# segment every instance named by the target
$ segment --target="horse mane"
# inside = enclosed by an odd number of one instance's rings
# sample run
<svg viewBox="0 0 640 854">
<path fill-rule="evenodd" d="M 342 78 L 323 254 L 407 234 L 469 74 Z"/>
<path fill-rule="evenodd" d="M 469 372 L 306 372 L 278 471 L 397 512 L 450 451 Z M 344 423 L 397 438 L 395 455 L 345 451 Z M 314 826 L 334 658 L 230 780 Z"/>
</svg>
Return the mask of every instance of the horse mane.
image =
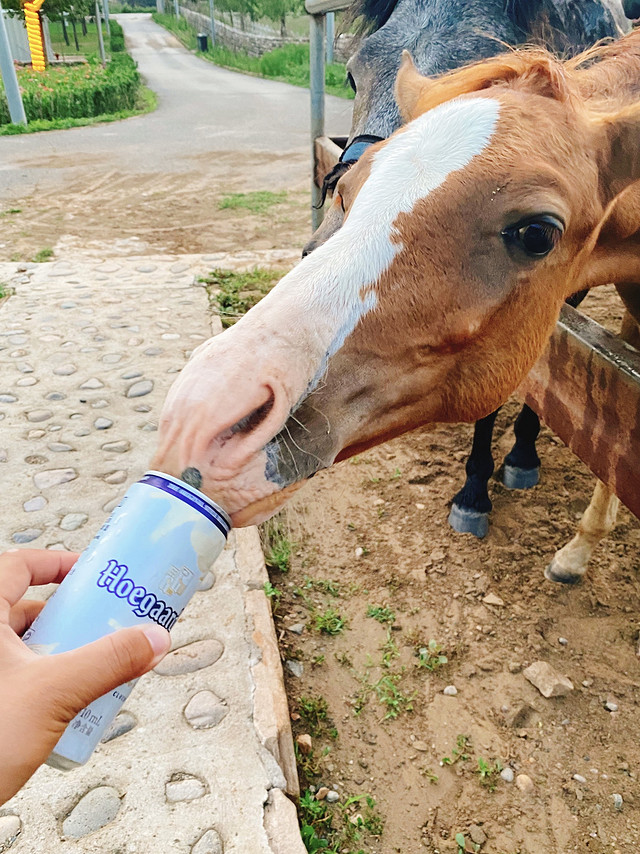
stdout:
<svg viewBox="0 0 640 854">
<path fill-rule="evenodd" d="M 612 121 L 624 114 L 635 116 L 640 113 L 640 29 L 617 41 L 600 44 L 586 50 L 572 59 L 561 61 L 542 48 L 525 46 L 446 73 L 439 77 L 430 79 L 419 95 L 418 101 L 420 112 L 424 112 L 454 98 L 495 87 L 522 88 L 556 100 L 570 102 L 574 108 L 585 111 L 596 121 Z"/>
</svg>

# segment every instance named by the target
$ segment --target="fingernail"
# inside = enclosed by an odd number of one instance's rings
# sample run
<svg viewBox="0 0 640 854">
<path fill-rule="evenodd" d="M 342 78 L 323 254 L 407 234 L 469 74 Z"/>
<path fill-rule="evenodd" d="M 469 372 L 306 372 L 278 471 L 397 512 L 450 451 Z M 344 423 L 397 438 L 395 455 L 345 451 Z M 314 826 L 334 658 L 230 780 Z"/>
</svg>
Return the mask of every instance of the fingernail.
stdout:
<svg viewBox="0 0 640 854">
<path fill-rule="evenodd" d="M 159 626 L 152 624 L 144 627 L 143 631 L 157 658 L 163 656 L 169 651 L 171 644 L 170 635 L 166 630 Z"/>
</svg>

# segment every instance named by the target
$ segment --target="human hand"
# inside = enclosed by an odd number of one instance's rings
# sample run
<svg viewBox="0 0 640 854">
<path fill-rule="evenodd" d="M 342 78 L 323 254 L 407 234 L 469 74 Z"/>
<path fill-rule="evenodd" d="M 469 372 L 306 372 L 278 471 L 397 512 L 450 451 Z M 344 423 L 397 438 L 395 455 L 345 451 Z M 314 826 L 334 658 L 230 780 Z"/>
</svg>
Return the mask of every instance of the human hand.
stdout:
<svg viewBox="0 0 640 854">
<path fill-rule="evenodd" d="M 152 669 L 163 657 L 171 646 L 168 631 L 154 624 L 120 630 L 83 647 L 58 655 L 38 656 L 19 639 L 44 606 L 43 602 L 21 599 L 29 586 L 61 582 L 78 558 L 76 553 L 28 549 L 13 549 L 0 556 L 0 804 L 12 797 L 46 759 L 63 733 L 68 723 L 88 704 L 104 694 Z"/>
</svg>

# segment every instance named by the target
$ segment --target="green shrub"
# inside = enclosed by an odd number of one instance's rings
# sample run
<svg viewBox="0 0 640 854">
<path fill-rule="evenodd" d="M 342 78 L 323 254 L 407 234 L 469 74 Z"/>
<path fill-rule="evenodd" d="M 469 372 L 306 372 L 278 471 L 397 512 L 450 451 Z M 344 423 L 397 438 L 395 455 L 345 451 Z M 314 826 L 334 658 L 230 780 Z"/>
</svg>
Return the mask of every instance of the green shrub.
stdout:
<svg viewBox="0 0 640 854">
<path fill-rule="evenodd" d="M 124 33 L 121 25 L 116 20 L 110 20 L 110 27 L 111 31 L 110 40 L 110 48 L 112 53 L 121 52 L 125 50 Z"/>
<path fill-rule="evenodd" d="M 135 62 L 127 53 L 116 53 L 108 65 L 104 68 L 96 58 L 90 58 L 88 62 L 81 65 L 49 68 L 43 73 L 36 72 L 29 68 L 20 69 L 17 74 L 28 121 L 91 117 L 135 108 L 140 81 L 140 77 Z M 8 124 L 10 120 L 4 89 L 0 85 L 0 124 Z"/>
</svg>

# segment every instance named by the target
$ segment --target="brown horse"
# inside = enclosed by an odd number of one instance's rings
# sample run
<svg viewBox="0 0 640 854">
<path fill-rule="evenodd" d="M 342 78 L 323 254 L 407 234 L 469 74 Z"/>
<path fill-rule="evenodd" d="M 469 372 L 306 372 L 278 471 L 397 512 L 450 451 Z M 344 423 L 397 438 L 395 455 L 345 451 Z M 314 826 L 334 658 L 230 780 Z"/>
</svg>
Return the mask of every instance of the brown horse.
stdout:
<svg viewBox="0 0 640 854">
<path fill-rule="evenodd" d="M 179 477 L 188 469 L 204 491 L 228 509 L 236 526 L 260 522 L 281 507 L 298 483 L 330 464 L 423 424 L 476 420 L 498 407 L 526 376 L 551 334 L 564 299 L 576 291 L 612 282 L 621 285 L 622 296 L 637 320 L 640 316 L 638 290 L 628 285 L 640 282 L 640 104 L 640 32 L 564 63 L 541 51 L 515 51 L 431 80 L 420 75 L 406 55 L 397 79 L 396 96 L 407 125 L 370 149 L 339 181 L 336 195 L 345 213 L 345 226 L 293 270 L 235 326 L 198 348 L 169 393 L 162 417 L 155 466 Z"/>
</svg>

